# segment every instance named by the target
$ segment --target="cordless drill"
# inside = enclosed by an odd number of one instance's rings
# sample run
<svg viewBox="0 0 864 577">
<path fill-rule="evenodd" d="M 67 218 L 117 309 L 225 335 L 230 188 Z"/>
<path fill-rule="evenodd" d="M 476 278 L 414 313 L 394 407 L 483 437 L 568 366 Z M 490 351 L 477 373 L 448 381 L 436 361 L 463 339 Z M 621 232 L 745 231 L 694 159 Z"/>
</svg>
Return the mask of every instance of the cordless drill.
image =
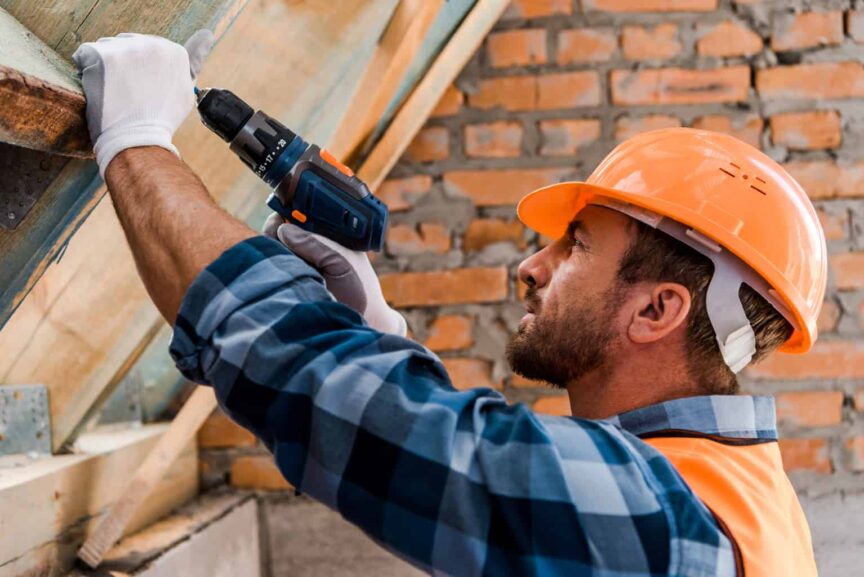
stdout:
<svg viewBox="0 0 864 577">
<path fill-rule="evenodd" d="M 197 107 L 204 124 L 230 145 L 230 149 L 259 177 L 274 189 L 267 204 L 284 219 L 310 232 L 320 234 L 350 249 L 360 251 L 378 251 L 382 249 L 388 218 L 387 208 L 351 170 L 326 151 L 309 144 L 282 124 L 261 111 L 255 111 L 230 91 L 212 88 L 196 90 Z"/>
</svg>

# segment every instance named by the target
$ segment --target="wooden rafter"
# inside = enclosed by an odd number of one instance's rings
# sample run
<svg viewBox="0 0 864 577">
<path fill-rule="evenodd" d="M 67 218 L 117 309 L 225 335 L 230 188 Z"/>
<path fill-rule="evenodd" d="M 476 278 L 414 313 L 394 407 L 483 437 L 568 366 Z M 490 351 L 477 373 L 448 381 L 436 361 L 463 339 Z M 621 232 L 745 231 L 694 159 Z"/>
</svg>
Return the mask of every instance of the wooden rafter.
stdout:
<svg viewBox="0 0 864 577">
<path fill-rule="evenodd" d="M 509 3 L 509 0 L 478 0 L 426 74 L 402 106 L 382 137 L 358 171 L 358 175 L 374 190 L 379 186 L 425 122 L 442 96 L 477 49 Z"/>
<path fill-rule="evenodd" d="M 401 0 L 364 74 L 354 98 L 346 111 L 329 147 L 330 151 L 339 158 L 348 159 L 371 134 L 398 89 L 444 3 L 444 0 Z"/>
</svg>

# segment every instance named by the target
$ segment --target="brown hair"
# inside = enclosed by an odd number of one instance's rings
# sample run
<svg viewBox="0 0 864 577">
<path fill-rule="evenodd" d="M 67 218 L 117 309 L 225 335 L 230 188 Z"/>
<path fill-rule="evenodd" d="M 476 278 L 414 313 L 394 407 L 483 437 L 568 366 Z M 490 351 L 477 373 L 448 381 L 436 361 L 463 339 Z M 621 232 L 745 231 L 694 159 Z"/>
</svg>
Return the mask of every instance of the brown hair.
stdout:
<svg viewBox="0 0 864 577">
<path fill-rule="evenodd" d="M 639 221 L 631 220 L 637 231 L 630 246 L 622 258 L 618 275 L 619 281 L 629 286 L 641 282 L 676 282 L 690 290 L 692 300 L 687 329 L 687 358 L 689 375 L 709 394 L 734 394 L 738 392 L 737 378 L 724 362 L 706 309 L 706 292 L 713 273 L 713 262 L 685 244 Z M 793 332 L 793 327 L 777 310 L 753 289 L 743 284 L 739 292 L 745 313 L 754 329 L 756 340 L 756 351 L 752 362 L 760 360 L 787 340 Z"/>
</svg>

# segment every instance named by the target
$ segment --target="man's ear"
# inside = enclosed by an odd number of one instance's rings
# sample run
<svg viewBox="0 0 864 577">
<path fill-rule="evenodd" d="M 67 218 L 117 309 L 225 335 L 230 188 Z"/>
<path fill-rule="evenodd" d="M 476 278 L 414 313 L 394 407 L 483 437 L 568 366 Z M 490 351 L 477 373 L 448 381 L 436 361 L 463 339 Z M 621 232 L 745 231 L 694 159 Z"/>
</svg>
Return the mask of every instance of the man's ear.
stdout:
<svg viewBox="0 0 864 577">
<path fill-rule="evenodd" d="M 666 336 L 684 324 L 691 307 L 691 298 L 689 290 L 681 284 L 673 283 L 663 283 L 647 286 L 642 290 L 635 290 L 633 296 L 636 300 L 636 305 L 627 332 L 629 339 L 633 342 L 639 344 L 646 344 L 658 341 Z"/>
</svg>

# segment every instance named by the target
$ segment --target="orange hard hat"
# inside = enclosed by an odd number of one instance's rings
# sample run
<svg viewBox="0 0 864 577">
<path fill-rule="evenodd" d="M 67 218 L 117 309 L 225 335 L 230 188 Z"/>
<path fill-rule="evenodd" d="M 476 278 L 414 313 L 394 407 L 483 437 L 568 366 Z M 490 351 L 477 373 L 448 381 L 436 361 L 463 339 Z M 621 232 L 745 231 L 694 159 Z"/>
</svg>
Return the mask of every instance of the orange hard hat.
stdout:
<svg viewBox="0 0 864 577">
<path fill-rule="evenodd" d="M 695 129 L 673 128 L 645 132 L 629 139 L 618 146 L 606 157 L 585 182 L 568 182 L 549 186 L 529 193 L 518 204 L 518 216 L 526 226 L 546 236 L 557 238 L 563 235 L 573 217 L 589 203 L 603 203 L 604 199 L 636 206 L 679 223 L 698 232 L 727 250 L 766 282 L 775 300 L 794 326 L 793 334 L 780 351 L 805 353 L 817 338 L 817 321 L 827 284 L 827 252 L 824 234 L 816 212 L 802 187 L 776 162 L 757 149 L 728 135 Z"/>
</svg>

